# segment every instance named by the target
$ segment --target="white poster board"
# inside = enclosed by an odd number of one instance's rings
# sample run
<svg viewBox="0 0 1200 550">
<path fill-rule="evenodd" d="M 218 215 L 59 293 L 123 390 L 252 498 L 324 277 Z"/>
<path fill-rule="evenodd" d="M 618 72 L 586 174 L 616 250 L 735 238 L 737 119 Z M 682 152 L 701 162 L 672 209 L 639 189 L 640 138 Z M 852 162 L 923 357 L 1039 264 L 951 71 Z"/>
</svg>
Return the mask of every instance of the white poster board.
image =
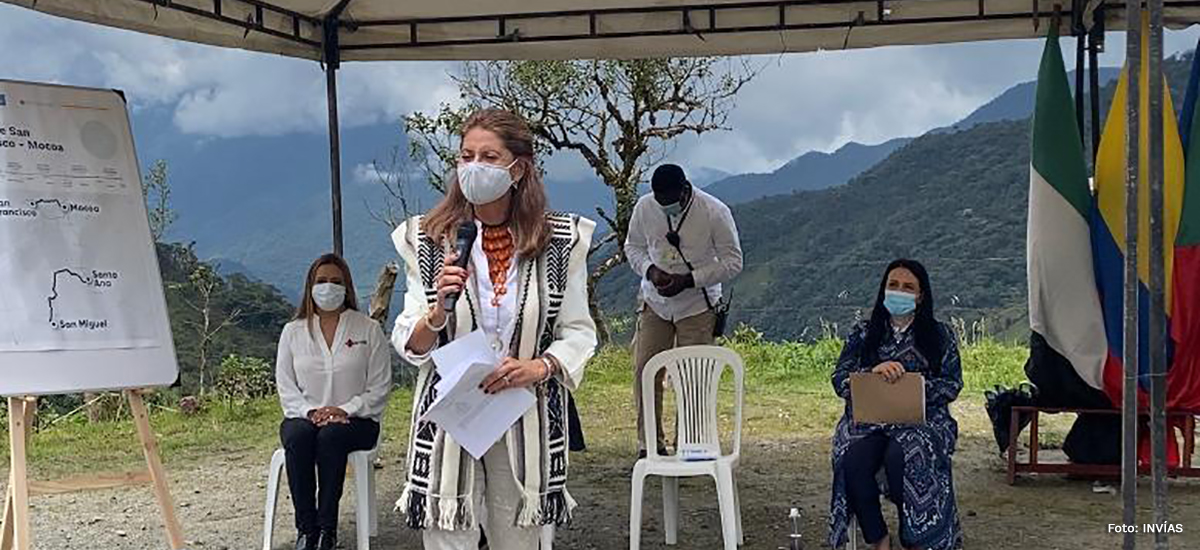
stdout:
<svg viewBox="0 0 1200 550">
<path fill-rule="evenodd" d="M 140 173 L 125 102 L 120 92 L 0 80 L 0 395 L 35 395 L 170 385 L 177 379 L 178 371 L 161 278 L 142 193 Z"/>
</svg>

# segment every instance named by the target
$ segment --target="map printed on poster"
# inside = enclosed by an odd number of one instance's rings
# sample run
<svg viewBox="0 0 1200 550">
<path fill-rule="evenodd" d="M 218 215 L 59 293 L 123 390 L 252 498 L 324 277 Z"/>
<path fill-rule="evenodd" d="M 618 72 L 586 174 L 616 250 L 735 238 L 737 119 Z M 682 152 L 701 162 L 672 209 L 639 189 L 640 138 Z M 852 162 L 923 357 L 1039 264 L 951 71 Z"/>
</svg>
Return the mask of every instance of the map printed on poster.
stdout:
<svg viewBox="0 0 1200 550">
<path fill-rule="evenodd" d="M 0 351 L 96 350 L 162 346 L 166 315 L 125 104 L 117 93 L 0 82 Z"/>
</svg>

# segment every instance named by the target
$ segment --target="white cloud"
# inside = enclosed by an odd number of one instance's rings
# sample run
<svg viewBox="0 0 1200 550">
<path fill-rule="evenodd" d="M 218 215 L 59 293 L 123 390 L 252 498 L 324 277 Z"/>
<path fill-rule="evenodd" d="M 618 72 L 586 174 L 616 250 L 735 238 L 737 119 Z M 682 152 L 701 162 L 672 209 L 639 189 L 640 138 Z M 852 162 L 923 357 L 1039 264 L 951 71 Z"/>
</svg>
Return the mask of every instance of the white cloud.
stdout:
<svg viewBox="0 0 1200 550">
<path fill-rule="evenodd" d="M 918 135 L 930 129 L 953 123 L 1021 79 L 1023 75 L 987 73 L 969 75 L 972 65 L 994 59 L 1008 59 L 1021 55 L 1036 68 L 1038 48 L 1015 48 L 1022 51 L 1014 56 L 1013 43 L 912 47 L 893 47 L 868 50 L 830 51 L 752 58 L 763 67 L 756 79 L 744 88 L 728 121 L 733 130 L 683 138 L 669 154 L 670 159 L 689 164 L 708 166 L 730 172 L 769 172 L 808 150 L 832 151 L 850 141 L 876 143 L 897 137 Z"/>
<path fill-rule="evenodd" d="M 252 134 L 278 134 L 290 132 L 325 132 L 328 116 L 324 73 L 318 63 L 243 52 L 229 52 L 237 55 L 238 59 L 218 60 L 214 56 L 199 62 L 198 72 L 207 76 L 208 86 L 182 94 L 174 120 L 182 130 L 192 133 L 225 137 Z M 344 128 L 393 121 L 414 110 L 431 110 L 441 102 L 453 100 L 457 93 L 445 75 L 445 65 L 437 63 L 388 62 L 371 64 L 355 63 L 344 64 L 339 72 L 339 119 Z"/>
<path fill-rule="evenodd" d="M 175 124 L 185 132 L 206 136 L 275 135 L 292 132 L 324 132 L 327 124 L 325 76 L 319 63 L 245 51 L 204 46 L 62 19 L 10 6 L 0 6 L 0 67 L 5 67 L 5 78 L 123 89 L 135 107 L 164 104 L 175 108 Z M 339 112 L 342 124 L 347 127 L 393 120 L 412 110 L 434 108 L 439 102 L 455 99 L 456 93 L 446 76 L 445 63 L 345 63 L 339 73 Z"/>
<path fill-rule="evenodd" d="M 410 167 L 406 170 L 406 165 L 394 166 L 389 166 L 386 161 L 382 161 L 378 164 L 370 163 L 358 163 L 351 169 L 352 181 L 357 184 L 377 186 L 381 181 L 394 182 L 399 182 L 403 185 L 415 183 L 419 184 L 425 181 L 426 175 L 423 171 L 414 167 Z"/>
<path fill-rule="evenodd" d="M 1035 79 L 1044 44 L 1041 39 L 944 45 L 891 47 L 866 50 L 831 51 L 757 57 L 753 60 L 765 66 L 756 79 L 743 89 L 728 123 L 734 130 L 681 139 L 669 153 L 669 159 L 695 166 L 707 166 L 731 172 L 769 171 L 810 150 L 832 151 L 851 141 L 875 144 L 892 138 L 919 135 L 934 128 L 953 124 L 1015 84 Z M 1195 47 L 1200 29 L 1166 32 L 1164 50 L 1169 56 Z M 1109 32 L 1106 50 L 1099 59 L 1102 66 L 1121 66 L 1124 58 L 1124 35 Z M 1061 43 L 1068 70 L 1074 67 L 1074 39 L 1064 38 Z"/>
<path fill-rule="evenodd" d="M 370 164 L 361 163 L 356 165 L 352 169 L 353 182 L 361 184 L 375 183 L 382 178 L 378 168 Z M 390 175 L 385 170 L 383 176 Z"/>
<path fill-rule="evenodd" d="M 574 152 L 560 152 L 551 155 L 544 160 L 543 167 L 545 173 L 555 180 L 572 182 L 595 179 L 599 179 L 597 174 L 580 155 Z"/>
<path fill-rule="evenodd" d="M 665 152 L 672 161 L 735 172 L 771 170 L 808 150 L 831 151 L 850 141 L 873 143 L 897 137 L 917 135 L 935 127 L 952 124 L 1010 86 L 1035 77 L 1043 43 L 1040 39 L 915 47 L 898 47 L 754 57 L 764 67 L 759 77 L 744 89 L 728 122 L 735 130 L 679 139 Z M 209 47 L 65 20 L 0 4 L 0 64 L 6 78 L 125 89 L 135 108 L 158 104 L 174 110 L 174 123 L 183 131 L 207 138 L 326 131 L 324 75 L 318 63 L 244 51 Z M 431 110 L 444 101 L 455 101 L 458 95 L 446 72 L 454 66 L 442 63 L 346 63 L 339 73 L 340 116 L 344 127 L 391 121 L 412 110 Z M 559 178 L 571 179 L 595 177 L 575 154 L 558 154 L 547 160 L 547 168 Z M 1119 66 L 1125 53 L 1122 33 L 1111 33 L 1101 61 L 1105 66 Z M 1193 47 L 1200 31 L 1167 32 L 1165 51 L 1169 54 Z M 1063 39 L 1067 67 L 1074 67 L 1073 39 Z"/>
<path fill-rule="evenodd" d="M 704 135 L 701 139 L 691 138 L 682 141 L 675 150 L 668 154 L 668 158 L 682 163 L 688 170 L 703 167 L 726 171 L 732 173 L 757 172 L 770 172 L 779 166 L 777 159 L 769 157 L 753 133 L 743 130 L 739 126 L 738 130 L 730 132 L 716 132 Z"/>
</svg>

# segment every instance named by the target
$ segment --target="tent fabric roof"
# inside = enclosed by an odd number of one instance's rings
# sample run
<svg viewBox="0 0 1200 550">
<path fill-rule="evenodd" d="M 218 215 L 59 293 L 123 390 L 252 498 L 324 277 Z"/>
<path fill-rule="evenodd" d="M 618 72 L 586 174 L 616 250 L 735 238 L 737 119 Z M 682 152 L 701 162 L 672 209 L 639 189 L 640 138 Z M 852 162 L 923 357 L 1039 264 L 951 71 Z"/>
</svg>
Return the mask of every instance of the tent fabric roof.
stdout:
<svg viewBox="0 0 1200 550">
<path fill-rule="evenodd" d="M 200 43 L 320 60 L 324 57 L 324 25 L 335 14 L 342 61 L 377 60 L 553 59 L 756 54 L 1035 37 L 1044 36 L 1056 3 L 1049 0 L 595 0 L 584 2 L 545 0 L 449 0 L 425 1 L 365 0 L 0 0 L 59 16 Z M 1165 0 L 1164 21 L 1174 28 L 1200 22 L 1200 0 Z M 1123 28 L 1124 1 L 1105 1 L 1107 28 Z M 1064 20 L 1069 20 L 1070 2 L 1063 0 Z"/>
</svg>

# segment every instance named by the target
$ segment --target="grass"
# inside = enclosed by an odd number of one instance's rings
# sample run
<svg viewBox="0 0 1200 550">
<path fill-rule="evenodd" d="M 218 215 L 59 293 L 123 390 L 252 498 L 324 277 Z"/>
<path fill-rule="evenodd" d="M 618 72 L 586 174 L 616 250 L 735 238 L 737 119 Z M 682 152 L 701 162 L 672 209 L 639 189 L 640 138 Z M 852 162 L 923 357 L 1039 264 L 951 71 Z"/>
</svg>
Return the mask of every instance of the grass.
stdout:
<svg viewBox="0 0 1200 550">
<path fill-rule="evenodd" d="M 827 529 L 829 437 L 844 405 L 831 391 L 828 378 L 840 346 L 833 340 L 808 344 L 770 343 L 743 333 L 726 343 L 748 360 L 742 454 L 739 478 L 748 548 L 777 548 L 791 530 L 784 518 L 792 505 L 804 511 L 801 528 L 806 541 L 823 541 Z M 1025 349 L 974 338 L 962 348 L 966 388 L 951 409 L 961 428 L 958 448 L 954 458 L 957 496 L 968 547 L 1015 548 L 1105 548 L 1120 543 L 1103 529 L 1121 517 L 1121 501 L 1117 496 L 1093 493 L 1090 484 L 1051 476 L 1010 486 L 1004 482 L 1004 461 L 997 457 L 991 426 L 983 407 L 982 389 L 1021 381 Z M 179 512 L 186 525 L 204 525 L 205 545 L 239 547 L 257 535 L 262 509 L 260 495 L 268 455 L 276 447 L 280 410 L 273 398 L 241 403 L 213 400 L 194 417 L 156 406 L 152 418 L 172 480 L 181 489 Z M 631 387 L 631 359 L 627 349 L 604 349 L 587 368 L 584 384 L 576 396 L 587 438 L 588 452 L 571 454 L 571 491 L 579 502 L 576 525 L 559 533 L 561 547 L 587 549 L 621 548 L 626 544 L 629 515 L 629 474 L 634 455 L 635 429 Z M 31 444 L 34 476 L 43 480 L 90 472 L 122 470 L 143 467 L 132 425 L 129 421 L 89 423 L 71 418 L 38 433 Z M 157 528 L 157 517 L 139 518 L 127 508 L 135 502 L 115 494 L 77 495 L 66 499 L 38 501 L 47 525 L 108 547 L 149 548 L 132 537 L 108 544 L 111 528 L 79 521 L 77 517 L 101 517 L 125 527 Z M 719 547 L 719 523 L 712 480 L 698 479 L 680 483 L 688 501 L 681 515 L 680 547 Z M 385 417 L 381 496 L 388 502 L 400 493 L 411 403 L 411 389 L 397 388 Z M 1173 518 L 1197 517 L 1200 485 L 1173 480 L 1170 491 Z M 646 548 L 663 549 L 656 480 L 648 489 L 643 534 Z M 379 546 L 400 548 L 419 547 L 420 534 L 381 518 Z M 1071 424 L 1070 415 L 1046 415 L 1041 420 L 1042 441 L 1058 442 Z M 722 420 L 731 423 L 730 387 L 724 387 Z M 1150 521 L 1149 497 L 1140 498 L 1139 520 Z M 1195 547 L 1195 535 L 1173 536 L 1178 547 Z M 148 494 L 137 495 L 137 506 L 150 506 Z M 161 405 L 172 406 L 166 393 L 156 397 Z M 0 459 L 7 458 L 6 437 L 0 445 Z M 1030 503 L 1054 503 L 1049 508 Z"/>
<path fill-rule="evenodd" d="M 840 415 L 843 404 L 829 388 L 829 376 L 841 348 L 840 342 L 829 338 L 811 344 L 765 342 L 758 335 L 741 331 L 725 343 L 746 360 L 744 440 L 769 439 L 799 435 L 827 434 Z M 264 456 L 278 446 L 278 425 L 282 416 L 276 400 L 271 398 L 241 402 L 208 399 L 199 413 L 190 416 L 166 407 L 153 407 L 151 421 L 167 466 L 185 464 L 212 457 Z M 89 423 L 75 416 L 37 432 L 30 443 L 30 468 L 39 479 L 101 471 L 127 470 L 144 466 L 135 431 L 130 420 Z M 632 361 L 628 348 L 610 347 L 601 351 L 587 368 L 583 385 L 576 395 L 589 446 L 632 453 L 636 433 L 632 417 Z M 965 389 L 955 412 L 966 425 L 989 431 L 986 416 L 978 419 L 982 391 L 995 384 L 1012 385 L 1024 379 L 1022 367 L 1029 352 L 1023 348 L 984 339 L 966 344 L 962 349 Z M 393 394 L 384 422 L 385 446 L 401 450 L 407 439 L 413 392 L 408 388 L 398 388 Z M 732 422 L 732 400 L 723 398 L 722 421 Z M 8 461 L 8 437 L 0 443 L 0 460 Z M 731 394 L 731 383 L 726 379 L 723 394 Z"/>
</svg>

